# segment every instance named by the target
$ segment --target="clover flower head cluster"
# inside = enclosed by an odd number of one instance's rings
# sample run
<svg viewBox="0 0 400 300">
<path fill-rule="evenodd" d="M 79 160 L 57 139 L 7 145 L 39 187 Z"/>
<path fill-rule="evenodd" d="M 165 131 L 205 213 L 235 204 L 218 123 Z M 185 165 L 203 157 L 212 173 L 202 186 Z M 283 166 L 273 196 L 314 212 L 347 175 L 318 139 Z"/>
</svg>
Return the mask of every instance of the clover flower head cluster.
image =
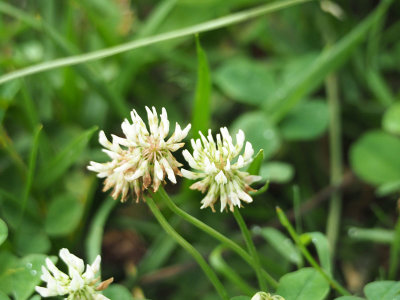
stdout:
<svg viewBox="0 0 400 300">
<path fill-rule="evenodd" d="M 146 107 L 148 119 L 149 129 L 134 109 L 131 113 L 132 124 L 126 118 L 121 125 L 125 138 L 112 135 L 112 143 L 108 140 L 104 132 L 100 130 L 99 137 L 99 142 L 104 147 L 103 151 L 111 158 L 111 161 L 104 163 L 90 162 L 88 169 L 98 173 L 97 176 L 101 178 L 105 178 L 103 192 L 113 188 L 112 197 L 116 200 L 120 195 L 122 202 L 126 201 L 129 190 L 133 190 L 136 195 L 136 201 L 138 202 L 143 191 L 152 186 L 154 192 L 158 190 L 160 184 L 165 182 L 163 178 L 167 177 L 172 183 L 176 183 L 176 179 L 175 175 L 181 175 L 178 167 L 182 166 L 174 157 L 171 152 L 175 152 L 185 144 L 181 141 L 186 137 L 191 126 L 189 123 L 183 130 L 178 123 L 176 123 L 175 130 L 171 137 L 166 140 L 169 130 L 170 125 L 165 108 L 162 108 L 162 112 L 159 120 L 155 108 L 150 109 Z"/>
<path fill-rule="evenodd" d="M 83 260 L 70 253 L 67 249 L 64 248 L 60 250 L 59 256 L 68 267 L 68 275 L 58 269 L 48 257 L 46 260 L 46 267 L 42 265 L 42 272 L 41 279 L 48 284 L 45 287 L 36 286 L 36 291 L 43 297 L 63 296 L 68 295 L 67 300 L 79 300 L 83 299 L 102 300 L 109 300 L 108 298 L 102 295 L 99 291 L 104 290 L 111 283 L 112 279 L 103 282 L 96 286 L 96 284 L 100 278 L 96 277 L 96 273 L 99 271 L 101 258 L 98 255 L 92 265 L 87 264 L 86 271 Z"/>
<path fill-rule="evenodd" d="M 258 292 L 250 299 L 253 300 L 285 300 L 284 298 L 278 295 L 272 295 L 268 293 L 262 292 Z"/>
<path fill-rule="evenodd" d="M 241 201 L 248 203 L 252 202 L 252 199 L 248 192 L 253 190 L 249 185 L 261 178 L 258 176 L 253 176 L 246 172 L 239 170 L 251 163 L 253 159 L 254 151 L 250 142 L 245 142 L 244 132 L 240 129 L 236 135 L 236 145 L 233 144 L 233 140 L 227 128 L 224 126 L 216 136 L 215 141 L 209 129 L 207 138 L 200 132 L 200 139 L 194 140 L 192 138 L 191 143 L 194 150 L 193 155 L 187 150 L 183 150 L 184 157 L 189 164 L 193 171 L 181 169 L 182 175 L 191 180 L 202 179 L 192 185 L 190 189 L 196 189 L 204 193 L 208 191 L 206 195 L 201 201 L 202 205 L 201 208 L 211 207 L 212 211 L 215 211 L 214 206 L 215 202 L 220 199 L 221 204 L 220 208 L 221 212 L 228 207 L 233 212 L 234 206 L 241 207 Z M 244 146 L 244 154 L 241 153 Z"/>
</svg>

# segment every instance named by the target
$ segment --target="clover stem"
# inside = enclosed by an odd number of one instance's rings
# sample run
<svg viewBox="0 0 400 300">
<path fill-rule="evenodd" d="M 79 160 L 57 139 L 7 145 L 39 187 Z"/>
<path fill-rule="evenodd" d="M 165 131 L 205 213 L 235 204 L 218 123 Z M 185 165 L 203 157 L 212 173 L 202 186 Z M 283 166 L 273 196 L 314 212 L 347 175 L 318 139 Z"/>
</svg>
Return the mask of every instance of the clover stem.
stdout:
<svg viewBox="0 0 400 300">
<path fill-rule="evenodd" d="M 164 217 L 151 197 L 146 197 L 146 203 L 161 226 L 171 237 L 175 239 L 177 243 L 189 253 L 196 261 L 202 269 L 217 291 L 220 297 L 225 300 L 229 299 L 227 292 L 215 273 L 207 263 L 200 253 L 187 241 L 176 231 L 175 231 Z"/>
<path fill-rule="evenodd" d="M 267 291 L 267 287 L 266 284 L 265 279 L 262 275 L 262 270 L 260 260 L 254 244 L 251 235 L 243 218 L 237 207 L 234 207 L 234 209 L 233 214 L 239 226 L 247 246 L 248 250 L 254 261 L 254 267 L 258 281 L 260 289 L 263 291 Z"/>
<path fill-rule="evenodd" d="M 153 197 L 164 201 L 165 204 L 175 213 L 193 225 L 214 238 L 222 243 L 222 244 L 235 252 L 255 270 L 257 267 L 253 257 L 250 255 L 241 247 L 236 243 L 227 237 L 198 219 L 187 213 L 178 207 L 174 203 L 165 191 L 163 187 L 160 187 L 158 191 L 152 195 Z M 276 288 L 278 284 L 277 282 L 266 270 L 262 269 L 261 271 L 262 275 L 266 280 L 271 287 Z"/>
</svg>

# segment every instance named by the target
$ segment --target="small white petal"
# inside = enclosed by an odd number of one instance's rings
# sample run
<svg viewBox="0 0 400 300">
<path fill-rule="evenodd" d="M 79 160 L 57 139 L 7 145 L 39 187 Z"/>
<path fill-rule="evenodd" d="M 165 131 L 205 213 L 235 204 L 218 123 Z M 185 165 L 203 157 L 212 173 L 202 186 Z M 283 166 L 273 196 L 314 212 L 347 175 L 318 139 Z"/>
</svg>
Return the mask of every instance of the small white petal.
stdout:
<svg viewBox="0 0 400 300">
<path fill-rule="evenodd" d="M 160 181 L 162 181 L 164 177 L 163 171 L 158 161 L 156 160 L 155 159 L 154 166 L 154 172 L 157 177 Z"/>
<path fill-rule="evenodd" d="M 176 178 L 173 170 L 166 159 L 163 157 L 160 161 L 164 168 L 167 174 L 168 178 L 172 183 L 176 184 Z"/>
<path fill-rule="evenodd" d="M 49 297 L 55 296 L 59 295 L 55 292 L 43 287 L 37 286 L 35 288 L 36 292 L 37 292 L 43 297 Z"/>
<path fill-rule="evenodd" d="M 253 147 L 252 146 L 250 142 L 246 142 L 245 150 L 244 155 L 244 159 L 247 161 L 251 159 L 252 159 L 252 157 L 254 153 Z"/>
<path fill-rule="evenodd" d="M 220 171 L 215 177 L 216 182 L 222 185 L 227 183 L 227 179 L 223 171 Z"/>
</svg>

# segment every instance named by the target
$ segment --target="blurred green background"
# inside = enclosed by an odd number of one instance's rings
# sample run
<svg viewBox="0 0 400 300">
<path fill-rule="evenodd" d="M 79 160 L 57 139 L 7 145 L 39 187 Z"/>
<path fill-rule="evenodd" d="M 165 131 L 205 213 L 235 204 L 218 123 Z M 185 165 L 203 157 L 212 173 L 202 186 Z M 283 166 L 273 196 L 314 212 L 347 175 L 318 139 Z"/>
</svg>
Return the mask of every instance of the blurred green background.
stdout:
<svg viewBox="0 0 400 300">
<path fill-rule="evenodd" d="M 28 299 L 39 282 L 37 271 L 45 255 L 55 255 L 62 246 L 91 262 L 101 248 L 103 257 L 103 278 L 114 276 L 117 283 L 108 291 L 116 299 L 159 299 L 218 299 L 212 287 L 189 256 L 160 230 L 144 203 L 116 204 L 100 191 L 102 182 L 86 169 L 87 162 L 106 160 L 97 141 L 98 128 L 121 136 L 120 124 L 134 107 L 145 120 L 144 106 L 166 107 L 171 124 L 195 122 L 196 129 L 229 127 L 233 135 L 240 127 L 256 150 L 265 149 L 261 175 L 271 182 L 269 191 L 255 197 L 254 203 L 245 207 L 242 212 L 249 226 L 257 226 L 254 232 L 263 265 L 277 278 L 294 269 L 299 262 L 279 248 L 281 235 L 261 234 L 259 229 L 268 226 L 281 230 L 274 212 L 277 205 L 288 211 L 299 232 L 326 231 L 328 218 L 335 219 L 333 211 L 339 211 L 338 234 L 328 232 L 328 238 L 335 245 L 336 235 L 338 246 L 335 257 L 335 275 L 354 292 L 360 291 L 366 282 L 379 278 L 397 278 L 397 261 L 389 260 L 390 252 L 398 254 L 394 229 L 398 215 L 396 203 L 400 188 L 400 20 L 400 1 L 337 1 L 312 1 L 284 8 L 243 22 L 200 34 L 197 47 L 195 35 L 158 43 L 103 59 L 56 69 L 12 80 L 0 85 L 0 218 L 0 299 Z M 0 81 L 5 74 L 34 64 L 114 46 L 133 40 L 183 28 L 272 2 L 255 0 L 161 0 L 103 0 L 29 1 L 16 0 L 0 2 Z M 229 236 L 240 241 L 239 233 L 231 214 L 199 210 L 200 193 L 186 191 L 187 183 L 166 187 L 179 206 Z M 219 244 L 161 207 L 175 228 L 206 256 Z M 255 289 L 255 276 L 241 260 L 227 251 L 223 256 L 227 263 L 249 282 L 247 291 Z M 222 279 L 231 295 L 243 295 L 245 291 L 227 279 Z"/>
</svg>

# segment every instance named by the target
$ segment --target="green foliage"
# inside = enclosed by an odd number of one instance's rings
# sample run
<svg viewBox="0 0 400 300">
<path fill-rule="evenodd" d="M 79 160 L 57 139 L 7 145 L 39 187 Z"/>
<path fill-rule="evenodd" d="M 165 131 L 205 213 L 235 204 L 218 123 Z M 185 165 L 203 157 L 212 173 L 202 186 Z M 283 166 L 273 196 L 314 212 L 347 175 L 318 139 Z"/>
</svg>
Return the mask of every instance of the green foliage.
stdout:
<svg viewBox="0 0 400 300">
<path fill-rule="evenodd" d="M 322 101 L 306 101 L 299 104 L 285 116 L 280 125 L 281 134 L 285 140 L 307 140 L 314 139 L 324 134 L 327 129 L 329 121 L 328 108 L 327 104 Z"/>
<path fill-rule="evenodd" d="M 196 45 L 198 64 L 197 78 L 197 82 L 194 102 L 192 122 L 192 132 L 194 132 L 192 135 L 196 138 L 200 137 L 198 133 L 200 131 L 204 134 L 206 134 L 210 124 L 210 117 L 211 111 L 210 107 L 211 89 L 211 84 L 210 73 L 207 59 L 206 55 L 204 51 L 201 47 L 200 41 L 198 36 L 196 36 Z"/>
<path fill-rule="evenodd" d="M 280 280 L 279 285 L 276 293 L 285 298 L 285 300 L 324 300 L 330 290 L 328 282 L 315 270 L 311 268 L 304 268 L 297 271 L 284 275 Z"/>
<path fill-rule="evenodd" d="M 65 194 L 53 199 L 48 207 L 48 211 L 45 222 L 45 229 L 48 235 L 53 237 L 60 236 L 64 236 L 69 234 L 73 232 L 78 226 L 82 216 L 84 207 L 82 203 L 72 195 Z"/>
<path fill-rule="evenodd" d="M 259 105 L 268 100 L 275 84 L 275 79 L 272 72 L 269 70 L 268 66 L 257 61 L 253 61 L 246 58 L 237 58 L 225 62 L 220 68 L 215 71 L 215 82 L 220 87 L 223 92 L 234 100 L 248 104 Z"/>
<path fill-rule="evenodd" d="M 121 285 L 117 284 L 111 284 L 102 294 L 110 299 L 129 300 L 135 300 L 133 299 L 131 294 L 127 288 Z"/>
<path fill-rule="evenodd" d="M 6 223 L 1 219 L 0 220 L 0 245 L 7 239 L 8 233 L 8 228 Z"/>
<path fill-rule="evenodd" d="M 382 123 L 383 129 L 384 129 L 389 132 L 395 134 L 400 134 L 400 103 L 395 103 L 389 107 L 385 113 L 383 117 Z"/>
<path fill-rule="evenodd" d="M 293 167 L 289 164 L 283 162 L 273 161 L 272 162 L 268 162 L 263 164 L 261 167 L 260 171 L 260 175 L 264 180 L 268 180 L 272 182 L 279 183 L 283 184 L 288 182 L 292 179 L 294 175 L 294 171 Z"/>
<path fill-rule="evenodd" d="M 357 278 L 381 280 L 358 287 L 354 294 L 364 296 L 366 300 L 400 300 L 400 289 L 398 280 L 399 225 L 396 201 L 400 190 L 400 112 L 398 87 L 399 39 L 398 2 L 389 0 L 354 5 L 344 1 L 287 0 L 265 3 L 261 0 L 203 1 L 188 0 L 138 1 L 85 0 L 79 1 L 39 1 L 0 2 L 0 200 L 0 300 L 40 299 L 33 288 L 41 283 L 40 276 L 45 257 L 65 247 L 89 263 L 102 253 L 102 279 L 114 277 L 115 281 L 103 294 L 111 299 L 219 299 L 217 292 L 188 254 L 157 225 L 145 202 L 120 204 L 101 192 L 103 182 L 85 169 L 89 161 L 105 161 L 96 137 L 99 127 L 112 141 L 111 133 L 122 136 L 120 125 L 134 107 L 146 122 L 144 106 L 166 107 L 171 125 L 192 123 L 191 137 L 198 137 L 198 132 L 228 126 L 233 137 L 240 128 L 257 153 L 247 171 L 263 178 L 250 186 L 257 191 L 248 191 L 254 201 L 241 209 L 246 224 L 250 226 L 260 261 L 260 273 L 269 285 L 266 292 L 283 296 L 287 300 L 360 300 L 364 298 L 347 295 L 348 269 L 354 268 Z M 188 185 L 179 181 L 176 186 L 168 184 L 165 189 L 179 208 L 216 230 L 212 238 L 170 210 L 164 201 L 156 201 L 155 205 L 176 233 L 181 235 L 187 248 L 199 250 L 198 259 L 211 264 L 231 300 L 249 300 L 261 287 L 257 286 L 254 256 L 246 251 L 230 213 L 213 213 L 198 210 L 201 195 L 188 190 Z M 333 195 L 343 199 L 338 227 L 340 249 L 330 245 L 325 235 L 329 209 L 325 201 Z M 339 167 L 329 162 L 339 154 L 344 158 L 339 169 L 346 170 L 346 176 L 333 177 L 330 170 Z M 327 76 L 338 78 L 332 92 Z M 333 16 L 335 9 L 346 16 L 339 21 Z M 298 186 L 293 207 L 292 183 Z M 185 163 L 179 150 L 174 153 L 179 162 Z M 279 228 L 277 216 L 290 235 Z M 338 98 L 337 108 L 332 103 L 332 96 Z M 333 145 L 341 153 L 330 153 Z M 191 147 L 187 138 L 185 147 Z"/>
<path fill-rule="evenodd" d="M 364 291 L 366 296 L 368 300 L 396 300 L 400 299 L 400 282 L 390 281 L 375 281 L 377 282 L 373 282 L 366 285 Z"/>
<path fill-rule="evenodd" d="M 308 245 L 306 244 L 310 243 L 314 244 L 315 248 L 316 248 L 319 260 L 321 266 L 326 272 L 332 276 L 332 272 L 331 259 L 332 261 L 330 250 L 329 243 L 326 237 L 322 233 L 318 232 L 309 232 L 311 233 L 306 233 L 301 235 L 300 238 L 302 240 L 303 244 Z"/>
<path fill-rule="evenodd" d="M 400 153 L 400 140 L 397 138 L 381 131 L 373 131 L 365 134 L 353 145 L 350 154 L 350 158 L 352 166 L 357 175 L 368 182 L 377 185 L 393 182 L 396 182 L 400 180 L 400 156 L 397 154 Z"/>
<path fill-rule="evenodd" d="M 269 121 L 267 116 L 262 112 L 250 112 L 243 114 L 236 119 L 232 125 L 231 132 L 236 132 L 241 128 L 246 134 L 246 139 L 251 142 L 255 150 L 264 149 L 264 158 L 267 159 L 274 155 L 278 150 L 281 145 L 281 139 L 278 131 L 271 121 Z"/>
<path fill-rule="evenodd" d="M 290 239 L 284 235 L 279 231 L 273 228 L 258 228 L 255 232 L 261 235 L 280 255 L 285 259 L 296 265 L 302 265 L 303 261 L 302 257 L 298 250 Z"/>
</svg>

